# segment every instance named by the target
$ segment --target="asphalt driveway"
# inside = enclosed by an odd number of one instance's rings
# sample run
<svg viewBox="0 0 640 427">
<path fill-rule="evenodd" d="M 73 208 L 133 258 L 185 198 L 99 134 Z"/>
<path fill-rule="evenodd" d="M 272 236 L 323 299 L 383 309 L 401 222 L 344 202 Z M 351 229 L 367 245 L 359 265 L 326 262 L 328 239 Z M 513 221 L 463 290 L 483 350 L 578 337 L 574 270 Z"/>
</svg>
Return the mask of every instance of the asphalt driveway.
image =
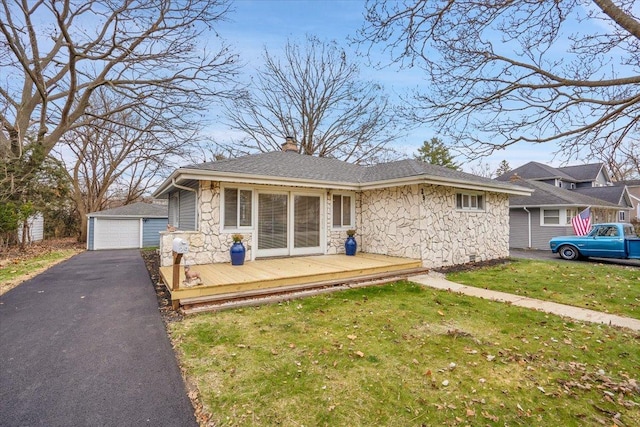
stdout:
<svg viewBox="0 0 640 427">
<path fill-rule="evenodd" d="M 0 297 L 0 426 L 197 426 L 175 357 L 160 316 L 153 287 L 138 250 L 84 252 L 28 281 Z"/>
</svg>

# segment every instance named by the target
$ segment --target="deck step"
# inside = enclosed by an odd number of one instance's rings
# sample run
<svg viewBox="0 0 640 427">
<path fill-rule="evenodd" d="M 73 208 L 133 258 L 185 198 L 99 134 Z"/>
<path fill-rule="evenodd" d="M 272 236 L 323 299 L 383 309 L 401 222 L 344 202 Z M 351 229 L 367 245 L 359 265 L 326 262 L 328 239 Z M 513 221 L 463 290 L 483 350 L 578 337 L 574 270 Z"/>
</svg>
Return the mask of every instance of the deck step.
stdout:
<svg viewBox="0 0 640 427">
<path fill-rule="evenodd" d="M 205 312 L 218 311 L 236 308 L 277 303 L 317 295 L 344 290 L 370 286 L 382 285 L 400 280 L 405 280 L 410 276 L 428 273 L 429 269 L 423 268 L 411 268 L 397 271 L 359 276 L 348 279 L 324 281 L 266 289 L 251 290 L 239 292 L 184 299 L 180 300 L 181 312 L 186 315 Z"/>
</svg>

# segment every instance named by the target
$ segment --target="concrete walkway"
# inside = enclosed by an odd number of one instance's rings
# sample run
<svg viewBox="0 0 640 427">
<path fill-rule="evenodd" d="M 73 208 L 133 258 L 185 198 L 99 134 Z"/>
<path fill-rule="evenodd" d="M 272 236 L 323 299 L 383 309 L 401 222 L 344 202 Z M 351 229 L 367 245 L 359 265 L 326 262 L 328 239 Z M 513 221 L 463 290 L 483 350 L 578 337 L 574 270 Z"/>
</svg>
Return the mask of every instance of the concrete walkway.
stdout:
<svg viewBox="0 0 640 427">
<path fill-rule="evenodd" d="M 548 313 L 572 318 L 576 320 L 598 323 L 628 328 L 636 331 L 640 331 L 640 320 L 561 304 L 506 293 L 468 286 L 449 281 L 440 273 L 430 272 L 429 274 L 410 277 L 408 280 L 433 288 L 458 292 L 463 294 L 501 302 L 507 302 L 513 305 L 528 308 L 534 309 Z"/>
<path fill-rule="evenodd" d="M 195 418 L 175 356 L 160 315 L 154 289 L 139 251 L 135 250 L 85 251 L 23 283 L 0 297 L 0 426 L 197 426 Z"/>
</svg>

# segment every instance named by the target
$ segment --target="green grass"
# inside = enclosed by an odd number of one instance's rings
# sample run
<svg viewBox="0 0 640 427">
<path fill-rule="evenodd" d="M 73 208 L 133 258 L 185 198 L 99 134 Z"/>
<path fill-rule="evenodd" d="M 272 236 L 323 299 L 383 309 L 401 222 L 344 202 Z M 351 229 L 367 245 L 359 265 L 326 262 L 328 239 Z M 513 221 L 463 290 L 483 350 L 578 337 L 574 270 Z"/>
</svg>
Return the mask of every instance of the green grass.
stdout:
<svg viewBox="0 0 640 427">
<path fill-rule="evenodd" d="M 20 280 L 21 276 L 26 276 L 46 268 L 60 261 L 68 258 L 79 252 L 74 249 L 66 249 L 62 250 L 52 251 L 46 254 L 23 260 L 19 260 L 16 262 L 10 262 L 0 269 L 0 283 L 3 283 L 16 280 Z"/>
<path fill-rule="evenodd" d="M 448 274 L 447 278 L 452 281 L 468 285 L 581 307 L 640 319 L 640 268 L 581 262 L 575 263 L 548 261 L 516 260 L 507 264 L 465 272 Z"/>
<path fill-rule="evenodd" d="M 168 326 L 186 375 L 198 386 L 201 401 L 215 426 L 421 426 L 425 425 L 564 426 L 614 425 L 615 413 L 625 425 L 640 425 L 640 393 L 634 386 L 640 367 L 640 334 L 599 325 L 567 322 L 558 317 L 489 301 L 403 283 L 343 292 L 275 305 L 194 316 Z"/>
</svg>

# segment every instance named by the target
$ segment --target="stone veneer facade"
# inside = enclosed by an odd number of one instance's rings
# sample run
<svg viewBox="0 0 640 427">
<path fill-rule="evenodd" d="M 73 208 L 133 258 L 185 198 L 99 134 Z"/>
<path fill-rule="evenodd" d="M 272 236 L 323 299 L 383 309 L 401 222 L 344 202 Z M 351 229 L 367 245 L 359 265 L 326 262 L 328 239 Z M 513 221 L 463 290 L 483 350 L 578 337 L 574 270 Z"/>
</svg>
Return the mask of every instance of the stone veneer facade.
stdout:
<svg viewBox="0 0 640 427">
<path fill-rule="evenodd" d="M 508 194 L 485 192 L 485 211 L 465 211 L 456 209 L 456 188 L 424 184 L 354 192 L 358 251 L 417 259 L 422 259 L 423 265 L 429 268 L 504 257 L 508 256 L 509 217 Z M 172 242 L 175 237 L 184 238 L 189 244 L 189 253 L 184 256 L 184 264 L 202 264 L 230 262 L 229 249 L 232 243 L 232 233 L 220 231 L 220 182 L 201 181 L 197 193 L 199 231 L 161 232 L 161 262 L 163 266 L 172 265 Z M 324 191 L 315 194 L 326 194 L 325 204 L 326 220 L 323 232 L 325 236 L 326 254 L 344 253 L 345 229 L 332 229 L 332 192 Z M 247 248 L 247 260 L 251 260 L 252 232 L 243 231 L 244 243 Z M 273 190 L 291 190 L 291 187 L 274 187 Z"/>
</svg>

